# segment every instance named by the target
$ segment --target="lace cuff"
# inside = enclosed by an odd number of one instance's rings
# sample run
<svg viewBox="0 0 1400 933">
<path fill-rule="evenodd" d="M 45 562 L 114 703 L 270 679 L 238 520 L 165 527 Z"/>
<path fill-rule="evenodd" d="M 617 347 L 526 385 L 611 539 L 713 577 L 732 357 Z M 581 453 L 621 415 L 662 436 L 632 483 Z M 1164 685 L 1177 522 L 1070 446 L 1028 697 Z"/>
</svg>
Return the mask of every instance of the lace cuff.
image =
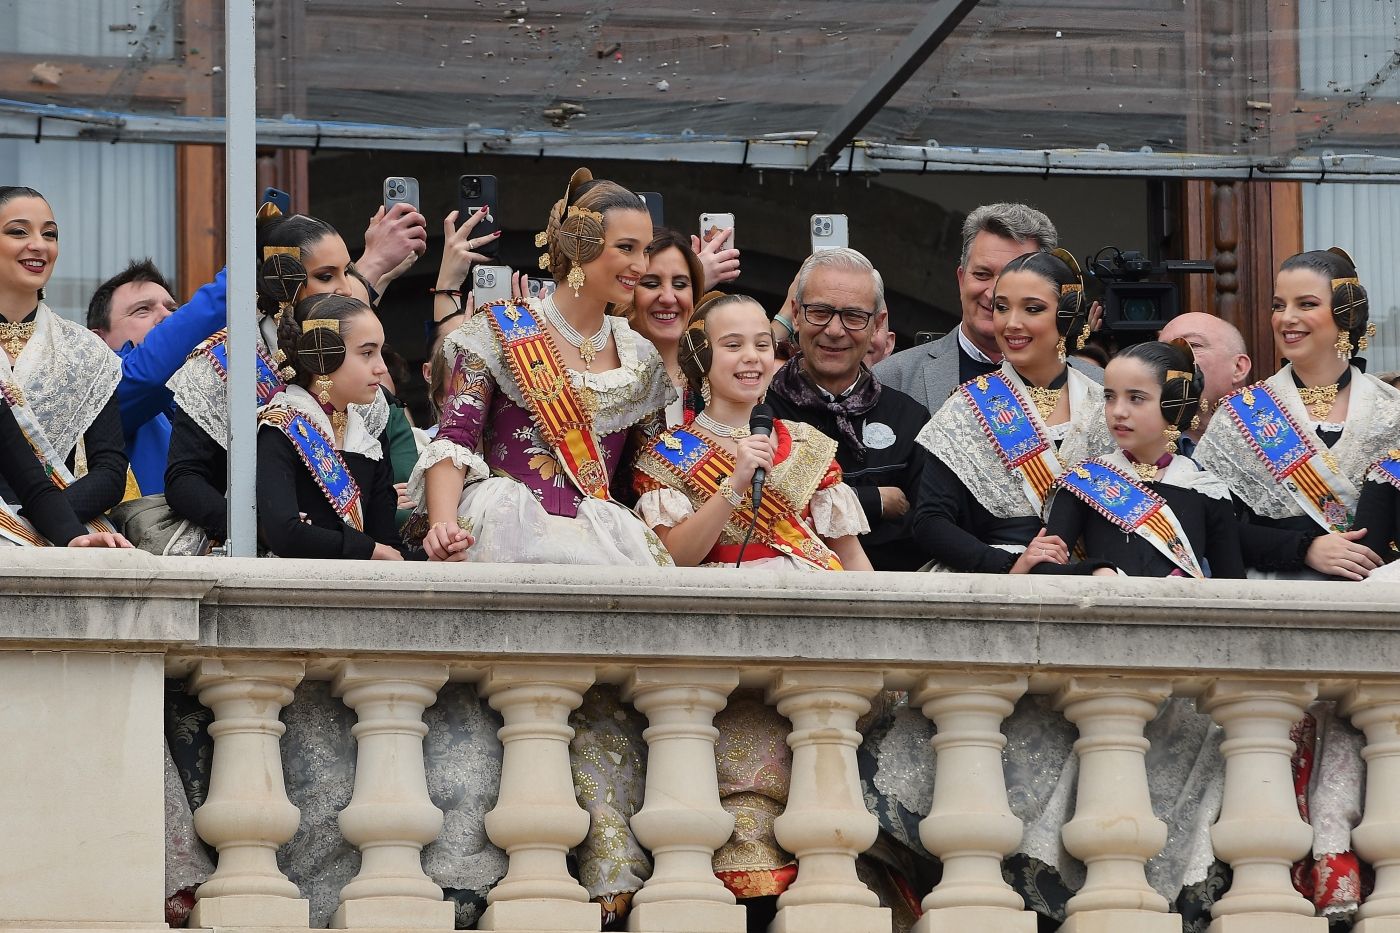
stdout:
<svg viewBox="0 0 1400 933">
<path fill-rule="evenodd" d="M 413 468 L 407 484 L 407 495 L 426 510 L 426 472 L 437 463 L 449 460 L 457 467 L 466 469 L 465 483 L 469 484 L 488 478 L 491 472 L 484 460 L 474 452 L 449 440 L 439 439 L 433 441 L 424 448 Z"/>
<path fill-rule="evenodd" d="M 816 491 L 810 501 L 814 529 L 824 540 L 869 533 L 870 529 L 864 511 L 854 491 L 844 482 Z"/>
<path fill-rule="evenodd" d="M 694 510 L 688 498 L 683 494 L 673 489 L 663 487 L 643 493 L 638 500 L 635 510 L 648 528 L 664 527 L 675 527 L 693 514 Z"/>
</svg>

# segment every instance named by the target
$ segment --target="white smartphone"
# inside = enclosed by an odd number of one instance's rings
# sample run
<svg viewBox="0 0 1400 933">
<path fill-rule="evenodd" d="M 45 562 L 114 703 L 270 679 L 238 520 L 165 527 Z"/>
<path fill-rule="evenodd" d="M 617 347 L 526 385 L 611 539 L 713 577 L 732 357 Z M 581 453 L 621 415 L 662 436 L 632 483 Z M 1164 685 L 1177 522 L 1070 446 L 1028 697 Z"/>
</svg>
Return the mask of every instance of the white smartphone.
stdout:
<svg viewBox="0 0 1400 933">
<path fill-rule="evenodd" d="M 735 217 L 733 213 L 702 213 L 699 218 L 700 236 L 702 243 L 708 243 L 719 231 L 727 229 L 733 230 L 735 226 Z M 726 243 L 724 248 L 736 248 L 735 236 L 732 232 Z"/>
<path fill-rule="evenodd" d="M 556 291 L 557 285 L 552 279 L 541 278 L 537 277 L 530 277 L 528 280 L 528 291 L 529 297 L 536 298 L 542 298 L 551 295 Z"/>
<path fill-rule="evenodd" d="M 509 266 L 489 265 L 478 265 L 473 269 L 472 289 L 473 297 L 477 306 L 498 302 L 509 301 L 511 297 L 511 282 L 512 270 Z"/>
<path fill-rule="evenodd" d="M 392 176 L 385 179 L 383 185 L 383 205 L 387 214 L 398 203 L 407 203 L 416 210 L 420 207 L 420 194 L 419 183 L 416 178 L 404 176 Z"/>
<path fill-rule="evenodd" d="M 848 217 L 843 214 L 813 214 L 810 221 L 811 247 L 813 253 L 828 249 L 848 247 Z"/>
</svg>

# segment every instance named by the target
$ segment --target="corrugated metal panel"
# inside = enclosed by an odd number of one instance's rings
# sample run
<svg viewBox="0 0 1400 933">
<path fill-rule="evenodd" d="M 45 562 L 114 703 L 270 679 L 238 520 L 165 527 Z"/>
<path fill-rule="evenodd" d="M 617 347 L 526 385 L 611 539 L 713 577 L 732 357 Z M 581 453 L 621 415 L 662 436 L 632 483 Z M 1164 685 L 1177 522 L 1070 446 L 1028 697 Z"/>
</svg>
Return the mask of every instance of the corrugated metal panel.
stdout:
<svg viewBox="0 0 1400 933">
<path fill-rule="evenodd" d="M 1360 280 L 1368 291 L 1371 319 L 1378 325 L 1378 333 L 1367 353 L 1368 368 L 1371 373 L 1400 370 L 1400 266 L 1395 251 L 1400 243 L 1400 188 L 1387 185 L 1358 185 L 1303 185 L 1304 245 L 1306 249 L 1324 249 L 1337 245 L 1347 250 L 1356 261 Z"/>
<path fill-rule="evenodd" d="M 0 50 L 35 54 L 150 57 L 167 58 L 172 56 L 174 7 L 172 0 L 0 0 Z"/>
<path fill-rule="evenodd" d="M 1400 0 L 1304 0 L 1296 4 L 1299 21 L 1299 60 L 1300 90 L 1314 95 L 1346 94 L 1366 88 L 1373 93 L 1400 94 L 1400 74 L 1388 75 L 1373 89 L 1368 84 L 1388 71 L 1400 31 Z"/>
<path fill-rule="evenodd" d="M 0 140 L 0 184 L 23 184 L 41 191 L 51 204 L 60 228 L 60 257 L 48 290 L 48 301 L 56 311 L 76 321 L 84 321 L 88 299 L 100 283 L 123 268 L 130 259 L 150 256 L 168 277 L 174 279 L 176 256 L 175 174 L 174 147 L 161 145 L 108 145 L 67 141 L 49 141 L 38 144 L 17 140 Z"/>
</svg>

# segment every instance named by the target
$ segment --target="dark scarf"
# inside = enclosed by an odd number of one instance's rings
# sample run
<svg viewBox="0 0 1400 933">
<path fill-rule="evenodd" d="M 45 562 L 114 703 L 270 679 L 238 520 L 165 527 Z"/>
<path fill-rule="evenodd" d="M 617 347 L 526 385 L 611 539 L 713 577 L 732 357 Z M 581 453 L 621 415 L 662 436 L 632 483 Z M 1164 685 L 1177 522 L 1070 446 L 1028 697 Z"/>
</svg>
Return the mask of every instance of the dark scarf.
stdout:
<svg viewBox="0 0 1400 933">
<path fill-rule="evenodd" d="M 815 386 L 801 369 L 801 354 L 791 358 L 775 375 L 770 390 L 801 408 L 823 410 L 835 416 L 840 437 L 838 441 L 852 449 L 859 463 L 865 461 L 866 449 L 853 421 L 868 413 L 878 402 L 882 387 L 862 361 L 860 365 L 860 375 L 855 384 L 849 391 L 833 400 Z"/>
</svg>

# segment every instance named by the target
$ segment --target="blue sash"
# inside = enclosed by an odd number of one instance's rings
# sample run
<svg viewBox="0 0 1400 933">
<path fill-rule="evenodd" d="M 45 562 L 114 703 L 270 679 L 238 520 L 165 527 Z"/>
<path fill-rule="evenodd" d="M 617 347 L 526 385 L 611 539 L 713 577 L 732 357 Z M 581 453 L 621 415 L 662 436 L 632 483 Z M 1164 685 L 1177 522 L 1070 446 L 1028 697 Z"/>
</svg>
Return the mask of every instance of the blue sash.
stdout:
<svg viewBox="0 0 1400 933">
<path fill-rule="evenodd" d="M 999 458 L 1008 471 L 1019 475 L 1028 500 L 1037 514 L 1042 514 L 1049 489 L 1062 470 L 1051 443 L 1041 432 L 1038 421 L 1029 415 L 1022 399 L 1002 373 L 996 372 L 982 376 L 963 384 L 960 388 Z"/>
<path fill-rule="evenodd" d="M 1385 482 L 1400 489 L 1400 450 L 1391 450 L 1388 456 L 1376 462 L 1368 472 L 1368 479 Z"/>
<path fill-rule="evenodd" d="M 1307 515 L 1328 531 L 1341 532 L 1349 530 L 1353 521 L 1357 494 L 1345 478 L 1339 475 L 1330 454 L 1321 453 L 1302 432 L 1267 384 L 1260 384 L 1239 390 L 1222 400 L 1234 423 L 1273 478 L 1289 492 Z"/>
<path fill-rule="evenodd" d="M 299 412 L 283 407 L 265 408 L 259 412 L 259 423 L 275 426 L 289 439 L 314 480 L 336 512 L 345 522 L 358 530 L 364 531 L 358 486 L 333 443 L 315 423 Z"/>
<path fill-rule="evenodd" d="M 1107 520 L 1128 533 L 1140 535 L 1190 576 L 1200 578 L 1204 576 L 1186 537 L 1170 508 L 1160 496 L 1113 466 L 1098 459 L 1089 459 L 1068 470 L 1060 479 L 1059 484 L 1090 506 Z"/>
<path fill-rule="evenodd" d="M 285 387 L 274 366 L 260 343 L 257 348 L 256 360 L 257 364 L 257 393 L 259 406 L 264 405 Z M 216 369 L 226 382 L 228 365 L 225 332 L 221 338 L 204 348 L 215 364 Z"/>
</svg>

